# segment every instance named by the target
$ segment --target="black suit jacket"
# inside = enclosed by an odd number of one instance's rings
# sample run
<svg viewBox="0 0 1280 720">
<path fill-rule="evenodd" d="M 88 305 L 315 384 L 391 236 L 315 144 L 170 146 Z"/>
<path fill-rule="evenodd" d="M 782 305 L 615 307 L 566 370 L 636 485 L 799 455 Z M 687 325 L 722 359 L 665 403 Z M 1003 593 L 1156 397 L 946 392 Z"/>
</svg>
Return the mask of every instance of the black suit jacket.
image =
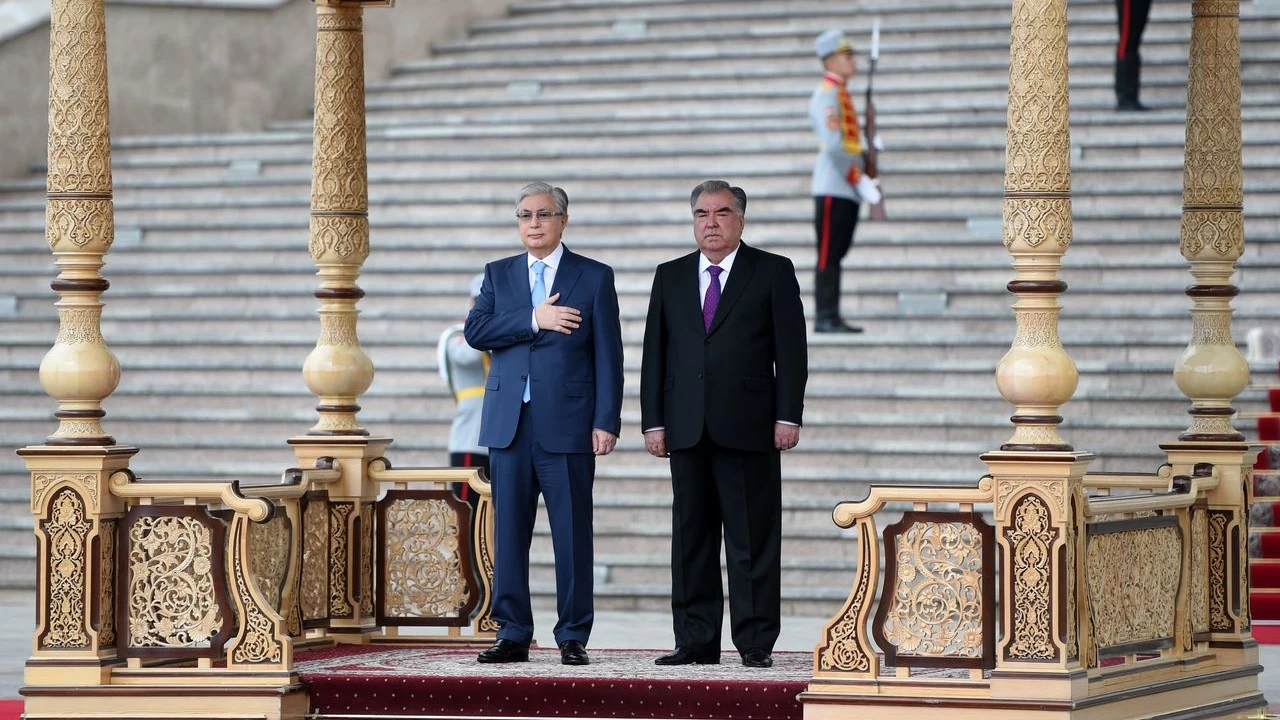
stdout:
<svg viewBox="0 0 1280 720">
<path fill-rule="evenodd" d="M 704 331 L 698 273 L 699 251 L 660 265 L 655 274 L 645 330 L 641 379 L 642 429 L 664 426 L 668 451 L 681 450 L 697 445 L 705 429 L 717 445 L 745 451 L 774 451 L 774 423 L 779 420 L 801 424 L 807 372 L 806 324 L 792 260 L 742 244 L 741 243 L 710 330 Z"/>
</svg>

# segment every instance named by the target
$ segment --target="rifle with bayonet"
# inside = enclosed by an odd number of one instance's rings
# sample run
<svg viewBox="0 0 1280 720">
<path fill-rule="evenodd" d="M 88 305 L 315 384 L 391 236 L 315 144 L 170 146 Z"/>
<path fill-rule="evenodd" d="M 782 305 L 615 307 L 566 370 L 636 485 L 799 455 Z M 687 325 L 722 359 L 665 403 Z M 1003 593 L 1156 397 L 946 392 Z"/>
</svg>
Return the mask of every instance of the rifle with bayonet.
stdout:
<svg viewBox="0 0 1280 720">
<path fill-rule="evenodd" d="M 878 151 L 875 145 L 877 136 L 876 112 L 873 97 L 873 82 L 879 55 L 879 22 L 877 18 L 873 23 L 864 109 L 864 129 L 867 142 L 863 149 L 864 171 L 865 175 L 875 181 L 878 187 Z M 880 202 L 869 206 L 869 220 L 883 220 L 887 218 L 882 187 Z"/>
</svg>

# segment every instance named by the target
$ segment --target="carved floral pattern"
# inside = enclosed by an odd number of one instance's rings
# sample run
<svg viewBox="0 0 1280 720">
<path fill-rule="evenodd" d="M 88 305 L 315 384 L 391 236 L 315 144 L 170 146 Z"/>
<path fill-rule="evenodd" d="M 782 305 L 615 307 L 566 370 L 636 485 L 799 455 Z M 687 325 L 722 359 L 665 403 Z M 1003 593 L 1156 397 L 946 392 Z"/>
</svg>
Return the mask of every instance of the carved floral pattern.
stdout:
<svg viewBox="0 0 1280 720">
<path fill-rule="evenodd" d="M 849 597 L 836 617 L 828 624 L 823 637 L 816 650 L 818 657 L 818 670 L 827 672 L 834 671 L 874 675 L 877 670 L 878 660 L 875 656 L 865 629 L 865 617 L 869 611 L 869 604 L 874 598 L 879 560 L 877 542 L 871 520 L 863 518 L 858 523 L 859 532 L 858 547 L 859 557 L 857 575 Z"/>
<path fill-rule="evenodd" d="M 301 602 L 303 621 L 327 619 L 329 606 L 327 594 L 329 568 L 330 564 L 329 541 L 330 536 L 327 503 L 321 499 L 312 499 L 306 505 L 303 521 L 303 561 L 302 565 Z"/>
<path fill-rule="evenodd" d="M 1230 519 L 1229 512 L 1219 511 L 1211 511 L 1208 518 L 1209 536 L 1209 592 L 1210 630 L 1217 632 L 1230 632 L 1233 628 L 1228 606 L 1227 593 L 1228 582 L 1227 561 L 1227 525 Z"/>
<path fill-rule="evenodd" d="M 361 30 L 361 8 L 335 8 L 318 16 L 316 63 L 312 206 L 314 211 L 367 211 L 367 177 L 363 34 Z"/>
<path fill-rule="evenodd" d="M 493 522 L 492 501 L 483 498 L 477 506 L 478 515 L 473 530 L 476 543 L 476 559 L 479 567 L 481 584 L 484 596 L 480 610 L 477 616 L 475 628 L 477 632 L 496 632 L 501 628 L 492 617 L 492 591 L 494 584 L 494 560 L 491 527 Z"/>
<path fill-rule="evenodd" d="M 1058 536 L 1058 530 L 1052 526 L 1049 508 L 1042 497 L 1029 494 L 1022 497 L 1012 508 L 1012 521 L 1004 532 L 1010 547 L 1011 588 L 1011 641 L 1006 650 L 1006 658 L 1010 660 L 1051 660 L 1057 657 L 1057 649 L 1053 641 L 1053 616 L 1052 595 L 1053 581 L 1051 549 Z"/>
<path fill-rule="evenodd" d="M 215 592 L 212 556 L 224 548 L 214 548 L 210 527 L 195 518 L 187 516 L 138 516 L 129 527 L 127 553 L 129 565 L 129 610 L 128 645 L 135 648 L 160 647 L 209 647 L 211 640 L 222 629 L 224 621 Z"/>
<path fill-rule="evenodd" d="M 1193 632 L 1197 633 L 1209 631 L 1209 607 L 1207 553 L 1208 521 L 1206 511 L 1197 507 L 1192 513 L 1191 523 L 1192 545 L 1191 571 L 1192 575 L 1191 584 L 1190 617 Z"/>
<path fill-rule="evenodd" d="M 86 628 L 87 606 L 87 542 L 94 523 L 88 519 L 84 499 L 71 488 L 63 488 L 56 493 L 49 504 L 47 517 L 39 522 L 45 542 L 43 550 L 48 556 L 37 566 L 48 569 L 48 590 L 45 609 L 46 627 L 38 642 L 41 649 L 78 649 L 90 647 L 91 641 Z"/>
<path fill-rule="evenodd" d="M 48 165 L 47 186 L 49 193 L 110 193 L 111 181 L 105 15 L 101 0 L 53 0 L 50 28 L 50 79 Z"/>
<path fill-rule="evenodd" d="M 358 265 L 364 262 L 370 251 L 370 234 L 368 218 L 364 216 L 346 215 L 323 215 L 311 217 L 311 238 L 309 248 L 312 258 L 318 262 L 345 262 Z"/>
<path fill-rule="evenodd" d="M 329 616 L 334 617 L 350 617 L 354 611 L 350 598 L 348 578 L 348 570 L 350 566 L 349 547 L 350 524 L 348 519 L 354 509 L 353 503 L 329 503 Z"/>
<path fill-rule="evenodd" d="M 110 198 L 52 197 L 47 200 L 46 213 L 46 239 L 51 249 L 56 252 L 73 250 L 105 253 L 110 247 L 114 239 L 114 227 L 113 203 Z"/>
<path fill-rule="evenodd" d="M 1013 479 L 1000 481 L 997 487 L 995 517 L 999 519 L 1005 518 L 1005 511 L 1011 500 L 1018 498 L 1021 493 L 1030 490 L 1040 495 L 1042 501 L 1050 503 L 1050 511 L 1056 514 L 1065 512 L 1067 505 L 1067 491 L 1065 482 L 1055 480 L 1033 479 Z"/>
<path fill-rule="evenodd" d="M 252 523 L 248 527 L 251 577 L 272 608 L 280 609 L 283 586 L 290 558 L 291 542 L 291 532 L 288 518 L 281 512 L 266 523 Z"/>
<path fill-rule="evenodd" d="M 1215 260 L 1237 260 L 1243 253 L 1245 241 L 1242 210 L 1212 210 L 1184 209 L 1181 222 L 1180 252 L 1188 260 L 1210 259 Z"/>
<path fill-rule="evenodd" d="M 118 520 L 104 520 L 100 522 L 99 532 L 100 562 L 99 583 L 100 602 L 98 640 L 100 647 L 115 645 L 116 640 L 115 620 L 116 610 L 115 586 L 116 582 L 116 556 Z"/>
<path fill-rule="evenodd" d="M 65 481 L 75 485 L 84 490 L 91 500 L 91 506 L 96 507 L 98 503 L 98 474 L 81 473 L 79 474 L 35 474 L 33 478 L 32 499 L 32 512 L 38 512 L 42 506 L 46 492 L 55 485 Z"/>
<path fill-rule="evenodd" d="M 268 606 L 263 606 L 261 601 L 267 601 L 261 590 L 264 586 L 247 566 L 246 559 L 250 552 L 255 533 L 248 529 L 249 521 L 242 516 L 237 516 L 232 524 L 231 580 L 241 607 L 239 635 L 230 653 L 230 662 L 237 664 L 256 664 L 279 663 L 283 655 L 283 643 L 277 636 L 277 618 Z M 251 588 L 255 583 L 260 590 L 256 598 Z M 276 530 L 259 537 L 274 537 Z M 244 539 L 247 533 L 249 542 Z"/>
<path fill-rule="evenodd" d="M 963 522 L 940 523 L 916 522 L 898 537 L 896 552 L 896 582 L 891 594 L 880 601 L 888 604 L 883 629 L 884 636 L 903 654 L 915 656 L 980 658 L 984 650 L 983 603 L 983 537 L 976 526 Z"/>
<path fill-rule="evenodd" d="M 1049 250 L 1058 253 L 1064 252 L 1071 244 L 1073 231 L 1070 198 L 1040 198 L 1006 197 L 1004 201 L 1003 220 L 1003 241 L 1007 249 L 1039 249 L 1046 241 L 1050 242 Z"/>
<path fill-rule="evenodd" d="M 374 614 L 374 572 L 375 560 L 374 531 L 375 503 L 366 503 L 361 507 L 360 568 L 360 611 L 362 615 L 367 616 Z"/>
<path fill-rule="evenodd" d="M 1174 637 L 1175 631 L 1175 616 L 1181 569 L 1182 539 L 1176 526 L 1167 526 L 1147 529 L 1096 534 L 1087 539 L 1087 565 L 1089 609 L 1093 635 L 1099 648 L 1114 647 L 1130 643 Z"/>
<path fill-rule="evenodd" d="M 1071 179 L 1069 156 L 1066 14 L 1066 2 L 1059 0 L 1018 0 L 1013 5 L 1005 187 L 1007 191 L 1048 193 L 1069 191 Z"/>
<path fill-rule="evenodd" d="M 100 328 L 101 307 L 59 307 L 60 326 L 56 344 L 62 345 L 101 344 L 103 340 Z"/>
<path fill-rule="evenodd" d="M 385 614 L 394 617 L 457 617 L 470 598 L 467 576 L 471 569 L 464 567 L 459 545 L 459 526 L 457 511 L 444 500 L 405 499 L 388 502 L 385 509 L 386 532 L 384 598 Z"/>
</svg>

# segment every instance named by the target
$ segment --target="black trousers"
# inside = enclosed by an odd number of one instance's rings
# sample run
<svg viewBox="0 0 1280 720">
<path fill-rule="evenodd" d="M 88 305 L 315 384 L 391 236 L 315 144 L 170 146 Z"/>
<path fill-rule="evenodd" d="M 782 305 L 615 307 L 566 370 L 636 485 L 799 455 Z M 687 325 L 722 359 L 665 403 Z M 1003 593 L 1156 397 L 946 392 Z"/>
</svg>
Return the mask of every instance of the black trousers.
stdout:
<svg viewBox="0 0 1280 720">
<path fill-rule="evenodd" d="M 481 467 L 484 471 L 485 477 L 491 479 L 489 458 L 488 454 L 470 453 L 450 453 L 450 467 Z M 453 483 L 452 485 L 455 495 L 469 504 L 472 510 L 473 516 L 480 496 L 465 483 Z"/>
<path fill-rule="evenodd" d="M 674 633 L 677 646 L 713 654 L 720 652 L 724 597 L 719 563 L 722 527 L 727 565 L 732 640 L 740 652 L 755 648 L 771 653 L 780 631 L 781 481 L 779 452 L 744 452 L 719 446 L 706 433 L 694 448 L 672 452 L 670 461 L 673 481 L 672 598 Z"/>
<path fill-rule="evenodd" d="M 859 204 L 851 199 L 828 196 L 815 197 L 815 231 L 817 243 L 817 258 L 815 274 L 815 313 L 818 320 L 836 320 L 840 318 L 841 280 L 841 262 L 851 247 L 859 213 Z"/>
<path fill-rule="evenodd" d="M 1118 103 L 1137 103 L 1139 98 L 1141 63 L 1139 49 L 1150 11 L 1151 0 L 1116 0 L 1118 27 L 1118 36 L 1115 79 L 1115 89 Z"/>
</svg>

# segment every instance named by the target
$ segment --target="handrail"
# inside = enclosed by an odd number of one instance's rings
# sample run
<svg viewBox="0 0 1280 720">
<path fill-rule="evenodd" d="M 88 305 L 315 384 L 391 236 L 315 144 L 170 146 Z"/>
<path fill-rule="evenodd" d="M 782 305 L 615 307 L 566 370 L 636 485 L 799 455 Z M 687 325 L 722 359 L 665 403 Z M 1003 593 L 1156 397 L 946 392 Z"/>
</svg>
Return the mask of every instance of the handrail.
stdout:
<svg viewBox="0 0 1280 720">
<path fill-rule="evenodd" d="M 890 502 L 935 502 L 968 503 L 991 502 L 993 483 L 991 476 L 983 476 L 976 487 L 958 486 L 887 486 L 873 485 L 866 498 L 860 501 L 847 501 L 837 504 L 833 511 L 832 516 L 836 525 L 845 529 L 852 528 L 858 518 L 870 515 L 878 511 Z M 944 492 L 952 493 L 944 497 L 939 496 Z"/>
<path fill-rule="evenodd" d="M 1179 475 L 1171 477 L 1169 491 L 1151 494 L 1115 497 L 1086 497 L 1084 514 L 1087 518 L 1110 514 L 1174 510 L 1190 507 L 1200 498 L 1201 494 L 1216 489 L 1219 483 L 1219 469 L 1215 466 L 1197 465 L 1192 476 Z"/>
<path fill-rule="evenodd" d="M 491 487 L 489 481 L 484 477 L 480 468 L 432 468 L 428 467 L 393 469 L 390 461 L 385 458 L 377 458 L 370 461 L 367 469 L 369 478 L 375 482 L 392 484 L 396 483 L 425 482 L 443 483 L 450 482 L 467 483 L 471 488 L 484 495 L 491 495 Z"/>
<path fill-rule="evenodd" d="M 1169 488 L 1172 475 L 1172 465 L 1165 463 L 1154 474 L 1142 473 L 1087 473 L 1084 477 L 1084 484 L 1086 488 L 1104 489 L 1150 489 Z"/>
<path fill-rule="evenodd" d="M 220 482 L 140 481 L 131 470 L 125 469 L 112 473 L 110 477 L 110 490 L 115 496 L 127 499 L 161 500 L 216 499 L 236 512 L 244 514 L 253 522 L 263 522 L 271 518 L 274 512 L 272 503 L 265 499 L 247 497 L 241 494 L 238 481 Z"/>
<path fill-rule="evenodd" d="M 282 473 L 280 484 L 254 485 L 241 484 L 240 489 L 245 492 L 250 492 L 253 497 L 276 500 L 298 498 L 310 492 L 313 486 L 335 482 L 341 478 L 341 470 L 334 458 L 325 456 L 317 459 L 315 469 L 289 468 Z"/>
</svg>

